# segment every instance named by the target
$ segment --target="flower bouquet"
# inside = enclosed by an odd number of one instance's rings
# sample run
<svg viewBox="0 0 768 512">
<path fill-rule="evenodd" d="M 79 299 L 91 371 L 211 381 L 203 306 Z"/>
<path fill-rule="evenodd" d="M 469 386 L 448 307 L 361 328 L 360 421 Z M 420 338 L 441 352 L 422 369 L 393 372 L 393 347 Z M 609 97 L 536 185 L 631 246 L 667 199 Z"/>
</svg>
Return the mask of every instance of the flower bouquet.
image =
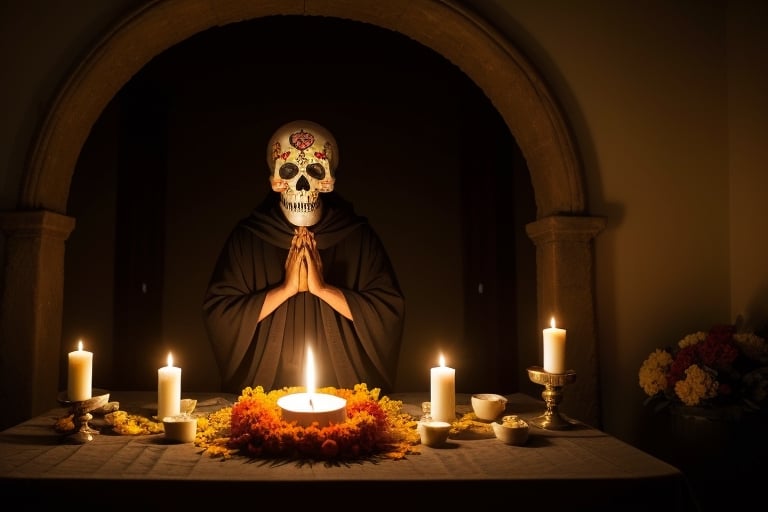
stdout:
<svg viewBox="0 0 768 512">
<path fill-rule="evenodd" d="M 768 395 L 768 345 L 763 337 L 750 332 L 738 332 L 735 325 L 713 326 L 708 332 L 701 331 L 689 334 L 672 347 L 655 349 L 645 360 L 639 370 L 639 385 L 648 396 L 645 404 L 653 404 L 657 411 L 672 405 L 695 407 L 703 409 L 722 409 L 728 407 L 738 411 L 756 411 L 764 404 Z"/>
</svg>

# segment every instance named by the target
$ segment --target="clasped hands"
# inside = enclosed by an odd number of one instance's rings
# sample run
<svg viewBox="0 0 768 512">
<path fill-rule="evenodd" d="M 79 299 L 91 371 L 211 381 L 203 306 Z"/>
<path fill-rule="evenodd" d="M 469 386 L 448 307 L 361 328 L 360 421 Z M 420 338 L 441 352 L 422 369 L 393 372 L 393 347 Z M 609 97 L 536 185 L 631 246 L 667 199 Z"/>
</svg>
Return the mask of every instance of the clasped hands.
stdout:
<svg viewBox="0 0 768 512">
<path fill-rule="evenodd" d="M 325 283 L 322 272 L 322 263 L 313 233 L 305 227 L 297 227 L 294 234 L 285 264 L 285 279 L 282 285 L 269 291 L 262 307 L 259 318 L 259 322 L 270 314 L 284 301 L 300 292 L 309 292 L 326 303 L 345 318 L 354 321 L 353 315 L 346 298 L 344 294 L 340 289 Z"/>
<path fill-rule="evenodd" d="M 304 292 L 308 291 L 316 295 L 324 286 L 322 274 L 322 263 L 313 233 L 305 227 L 296 227 L 285 265 L 286 275 L 286 283 L 290 289 L 296 292 Z"/>
</svg>

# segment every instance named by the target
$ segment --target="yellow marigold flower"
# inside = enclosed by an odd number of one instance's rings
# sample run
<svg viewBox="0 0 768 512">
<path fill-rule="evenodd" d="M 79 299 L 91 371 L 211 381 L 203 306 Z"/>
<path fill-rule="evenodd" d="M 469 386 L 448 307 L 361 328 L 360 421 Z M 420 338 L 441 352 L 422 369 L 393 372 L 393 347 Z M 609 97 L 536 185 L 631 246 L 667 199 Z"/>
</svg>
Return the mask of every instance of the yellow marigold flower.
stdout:
<svg viewBox="0 0 768 512">
<path fill-rule="evenodd" d="M 449 435 L 459 438 L 466 437 L 470 438 L 475 437 L 489 437 L 493 435 L 492 427 L 490 423 L 479 421 L 474 412 L 469 412 L 464 414 L 452 423 Z"/>
<path fill-rule="evenodd" d="M 106 422 L 111 425 L 114 432 L 123 435 L 145 435 L 161 433 L 164 431 L 163 424 L 159 422 L 152 421 L 140 415 L 130 414 L 125 411 L 118 410 L 105 415 Z"/>
<path fill-rule="evenodd" d="M 638 376 L 640 385 L 648 396 L 652 396 L 667 389 L 667 378 L 666 376 L 673 359 L 670 353 L 664 350 L 655 349 L 641 365 Z"/>
<path fill-rule="evenodd" d="M 708 372 L 694 364 L 686 369 L 686 379 L 679 381 L 675 384 L 675 393 L 685 405 L 696 406 L 702 401 L 716 396 L 719 384 L 717 380 Z"/>
<path fill-rule="evenodd" d="M 707 337 L 707 333 L 703 331 L 699 331 L 694 333 L 686 335 L 683 339 L 678 342 L 679 348 L 684 348 L 688 346 L 694 345 L 705 340 Z"/>
<path fill-rule="evenodd" d="M 197 417 L 197 432 L 195 441 L 195 445 L 202 448 L 212 456 L 230 456 L 230 451 L 224 446 L 225 442 L 220 443 L 220 440 L 225 440 L 229 438 L 231 415 L 232 407 L 225 407 L 211 413 L 206 417 Z"/>
<path fill-rule="evenodd" d="M 226 458 L 237 452 L 250 457 L 343 459 L 381 456 L 391 458 L 403 458 L 419 441 L 415 422 L 406 414 L 401 412 L 402 402 L 391 400 L 387 397 L 379 398 L 380 388 L 369 389 L 365 383 L 359 383 L 353 389 L 319 388 L 316 392 L 334 395 L 346 399 L 348 419 L 341 423 L 322 426 L 315 424 L 305 427 L 283 420 L 281 408 L 276 404 L 279 398 L 288 394 L 306 391 L 303 387 L 287 387 L 267 392 L 260 386 L 244 388 L 235 405 L 210 414 L 205 422 L 198 421 L 198 432 L 195 443 L 211 456 Z"/>
<path fill-rule="evenodd" d="M 284 421 L 277 400 L 284 395 L 306 391 L 304 387 L 287 387 L 267 392 L 260 386 L 244 388 L 234 405 L 222 408 L 207 415 L 196 416 L 197 432 L 194 444 L 210 456 L 226 459 L 237 453 L 248 456 L 279 457 L 291 458 L 296 457 L 336 459 L 380 456 L 399 460 L 411 453 L 418 453 L 419 435 L 416 428 L 417 422 L 409 414 L 402 412 L 402 403 L 380 395 L 380 388 L 369 389 L 365 383 L 359 383 L 353 389 L 319 388 L 317 392 L 339 396 L 346 400 L 348 417 L 345 422 L 321 427 L 317 423 L 304 427 Z M 105 416 L 115 433 L 127 435 L 149 434 L 163 432 L 163 425 L 124 411 L 116 411 Z M 233 410 L 238 419 L 233 425 Z M 59 423 L 66 424 L 62 418 Z"/>
</svg>

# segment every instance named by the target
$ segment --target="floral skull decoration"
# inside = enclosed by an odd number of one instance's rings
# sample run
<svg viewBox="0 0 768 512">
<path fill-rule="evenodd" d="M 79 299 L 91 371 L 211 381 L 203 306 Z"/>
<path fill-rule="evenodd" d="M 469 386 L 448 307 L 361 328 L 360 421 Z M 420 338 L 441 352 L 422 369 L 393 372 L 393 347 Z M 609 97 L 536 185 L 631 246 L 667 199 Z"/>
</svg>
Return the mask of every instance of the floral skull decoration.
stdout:
<svg viewBox="0 0 768 512">
<path fill-rule="evenodd" d="M 288 221 L 296 226 L 312 226 L 320 220 L 322 213 L 322 204 L 319 193 L 332 192 L 335 182 L 335 171 L 338 164 L 339 157 L 334 137 L 328 130 L 316 123 L 304 120 L 288 122 L 276 130 L 270 139 L 267 149 L 267 160 L 270 171 L 270 180 L 273 191 L 281 194 L 280 206 Z"/>
</svg>

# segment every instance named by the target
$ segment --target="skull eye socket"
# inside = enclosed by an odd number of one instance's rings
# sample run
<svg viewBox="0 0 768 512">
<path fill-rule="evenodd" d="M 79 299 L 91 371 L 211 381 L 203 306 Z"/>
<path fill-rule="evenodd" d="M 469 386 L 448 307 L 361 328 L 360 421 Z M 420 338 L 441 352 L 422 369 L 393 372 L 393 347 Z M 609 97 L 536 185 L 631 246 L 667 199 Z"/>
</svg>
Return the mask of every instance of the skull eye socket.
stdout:
<svg viewBox="0 0 768 512">
<path fill-rule="evenodd" d="M 311 177 L 320 180 L 325 177 L 325 168 L 321 164 L 317 163 L 313 163 L 308 165 L 306 169 L 307 174 Z"/>
<path fill-rule="evenodd" d="M 279 170 L 279 174 L 280 178 L 285 179 L 291 179 L 297 175 L 299 171 L 298 166 L 292 163 L 286 163 L 281 166 Z"/>
</svg>

